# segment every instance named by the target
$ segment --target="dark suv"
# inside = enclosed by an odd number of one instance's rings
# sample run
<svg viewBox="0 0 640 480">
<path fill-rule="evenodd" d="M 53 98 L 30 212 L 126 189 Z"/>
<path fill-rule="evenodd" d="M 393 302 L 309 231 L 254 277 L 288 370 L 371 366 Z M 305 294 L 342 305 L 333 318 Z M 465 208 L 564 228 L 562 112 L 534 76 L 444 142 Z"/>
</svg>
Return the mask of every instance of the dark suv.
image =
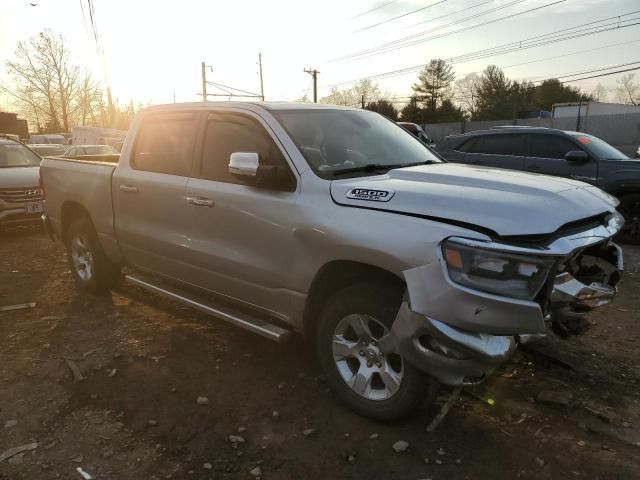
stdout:
<svg viewBox="0 0 640 480">
<path fill-rule="evenodd" d="M 626 243 L 640 244 L 640 161 L 632 159 L 600 139 L 589 134 L 537 127 L 517 127 L 496 127 L 492 129 L 447 137 L 439 149 L 439 153 L 448 161 L 468 164 L 503 168 L 566 177 L 590 183 L 615 196 L 621 201 L 619 209 L 625 218 L 625 226 L 619 237 Z"/>
</svg>

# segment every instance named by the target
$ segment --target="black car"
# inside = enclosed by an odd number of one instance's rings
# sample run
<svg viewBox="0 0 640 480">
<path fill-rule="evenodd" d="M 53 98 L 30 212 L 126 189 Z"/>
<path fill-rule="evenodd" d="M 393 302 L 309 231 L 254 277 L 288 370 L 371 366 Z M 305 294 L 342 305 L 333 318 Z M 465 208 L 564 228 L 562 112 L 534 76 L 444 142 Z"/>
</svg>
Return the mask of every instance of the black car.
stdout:
<svg viewBox="0 0 640 480">
<path fill-rule="evenodd" d="M 627 243 L 640 244 L 640 161 L 632 159 L 602 140 L 589 134 L 538 127 L 517 127 L 496 127 L 489 130 L 477 131 L 466 134 L 449 136 L 439 148 L 439 152 L 447 161 L 525 171 L 566 177 L 590 183 L 617 197 L 621 203 L 619 209 L 625 218 L 625 226 L 620 235 L 621 240 Z"/>
<path fill-rule="evenodd" d="M 414 123 L 406 122 L 397 122 L 399 126 L 403 127 L 406 130 L 415 136 L 425 144 L 431 148 L 435 148 L 435 144 L 424 129 L 419 125 Z"/>
</svg>

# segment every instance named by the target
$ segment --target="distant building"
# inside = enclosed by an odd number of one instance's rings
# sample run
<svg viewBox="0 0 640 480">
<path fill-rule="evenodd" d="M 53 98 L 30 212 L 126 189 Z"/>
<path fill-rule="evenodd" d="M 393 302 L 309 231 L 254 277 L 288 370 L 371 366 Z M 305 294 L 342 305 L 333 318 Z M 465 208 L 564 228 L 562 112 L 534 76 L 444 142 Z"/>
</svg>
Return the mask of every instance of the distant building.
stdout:
<svg viewBox="0 0 640 480">
<path fill-rule="evenodd" d="M 579 111 L 582 118 L 590 116 L 603 115 L 640 113 L 640 106 L 616 103 L 609 103 L 593 101 L 580 102 L 558 103 L 553 105 L 552 110 L 552 114 L 553 118 L 577 118 Z"/>
<path fill-rule="evenodd" d="M 7 134 L 13 134 L 17 135 L 22 139 L 29 139 L 28 126 L 27 121 L 22 119 L 18 119 L 16 113 L 4 112 L 0 111 L 0 134 L 4 133 Z"/>
</svg>

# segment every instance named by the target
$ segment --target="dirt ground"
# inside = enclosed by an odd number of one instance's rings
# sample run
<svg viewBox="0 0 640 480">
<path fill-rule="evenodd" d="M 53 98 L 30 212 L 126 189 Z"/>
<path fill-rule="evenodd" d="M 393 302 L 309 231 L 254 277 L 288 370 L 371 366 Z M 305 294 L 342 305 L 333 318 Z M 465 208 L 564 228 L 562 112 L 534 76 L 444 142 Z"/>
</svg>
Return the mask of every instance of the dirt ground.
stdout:
<svg viewBox="0 0 640 480">
<path fill-rule="evenodd" d="M 34 301 L 35 308 L 0 312 L 0 452 L 34 442 L 37 447 L 0 462 L 0 479 L 82 479 L 78 467 L 95 479 L 268 479 L 568 479 L 640 479 L 640 248 L 625 248 L 626 271 L 617 302 L 591 314 L 592 327 L 584 336 L 566 341 L 552 338 L 518 353 L 484 385 L 464 392 L 437 430 L 427 434 L 426 427 L 451 392 L 443 389 L 436 405 L 422 410 L 412 420 L 384 425 L 357 416 L 339 404 L 328 390 L 313 356 L 313 348 L 298 338 L 281 346 L 171 302 L 126 285 L 109 295 L 95 297 L 82 294 L 76 289 L 61 246 L 36 231 L 20 230 L 0 235 L 0 307 Z M 400 439 L 409 443 L 408 451 L 396 454 L 391 446 Z M 76 366 L 84 379 L 74 383 L 70 365 Z M 229 435 L 240 435 L 245 442 L 230 442 Z M 198 404 L 198 397 L 207 397 L 207 404 Z"/>
</svg>

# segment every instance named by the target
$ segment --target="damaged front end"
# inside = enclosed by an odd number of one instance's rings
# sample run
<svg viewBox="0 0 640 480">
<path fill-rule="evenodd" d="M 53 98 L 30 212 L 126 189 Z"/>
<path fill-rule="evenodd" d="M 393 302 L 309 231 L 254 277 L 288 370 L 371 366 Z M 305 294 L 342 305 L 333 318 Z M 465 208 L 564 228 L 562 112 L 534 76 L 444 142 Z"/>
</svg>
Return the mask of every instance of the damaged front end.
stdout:
<svg viewBox="0 0 640 480">
<path fill-rule="evenodd" d="M 407 286 L 407 293 L 392 328 L 392 335 L 395 346 L 407 361 L 447 385 L 458 386 L 477 384 L 489 375 L 491 371 L 511 356 L 519 342 L 531 337 L 545 334 L 549 325 L 562 336 L 584 329 L 586 312 L 611 302 L 615 296 L 623 265 L 622 250 L 610 240 L 624 223 L 618 213 L 608 216 L 605 222 L 588 230 L 558 237 L 542 245 L 518 245 L 464 238 L 449 238 L 443 241 L 438 261 L 403 272 Z"/>
</svg>

